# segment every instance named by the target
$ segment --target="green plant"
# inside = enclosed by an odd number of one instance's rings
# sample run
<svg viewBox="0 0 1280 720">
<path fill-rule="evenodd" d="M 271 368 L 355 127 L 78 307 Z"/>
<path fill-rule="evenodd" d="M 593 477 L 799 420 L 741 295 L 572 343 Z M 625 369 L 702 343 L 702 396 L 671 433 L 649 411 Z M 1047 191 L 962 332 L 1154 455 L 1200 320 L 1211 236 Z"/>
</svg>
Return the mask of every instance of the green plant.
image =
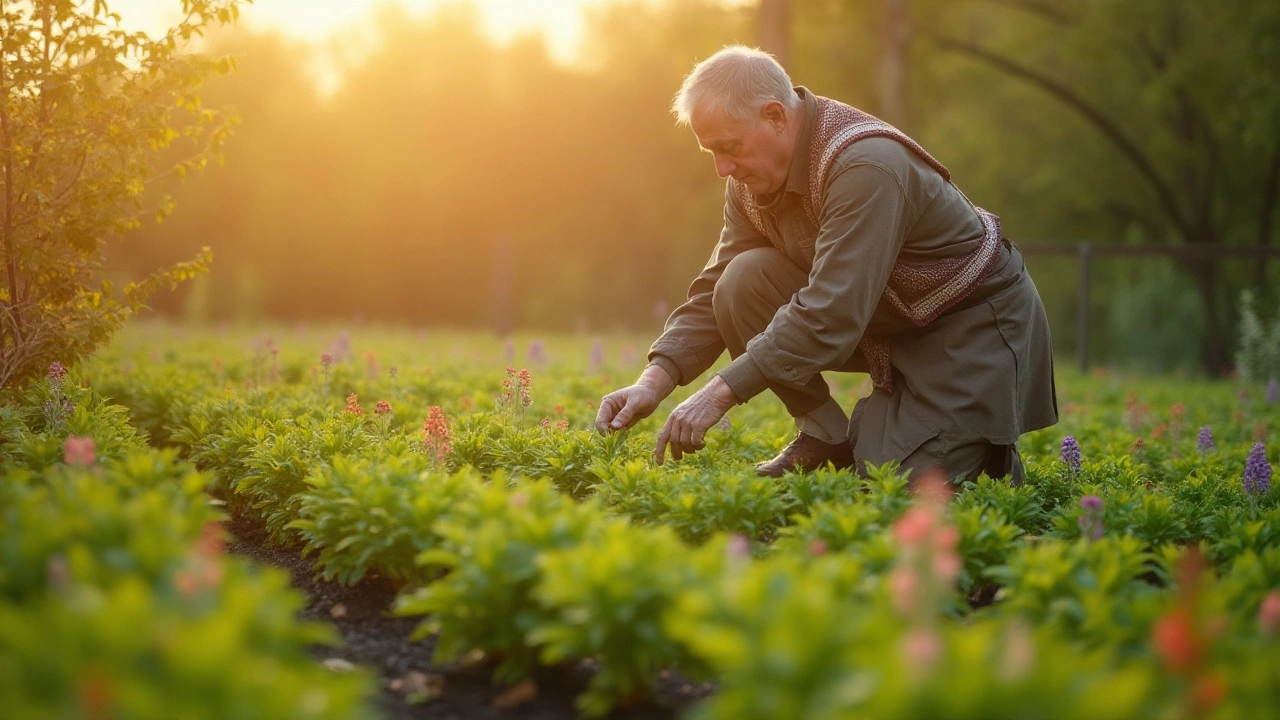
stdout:
<svg viewBox="0 0 1280 720">
<path fill-rule="evenodd" d="M 0 285 L 0 388 L 37 377 L 55 360 L 70 364 L 98 347 L 161 286 L 172 286 L 205 270 L 212 257 L 207 248 L 194 259 L 157 272 L 116 292 L 103 277 L 106 241 L 137 227 L 144 216 L 167 216 L 172 204 L 168 198 L 144 204 L 146 185 L 154 179 L 157 156 L 181 137 L 186 139 L 179 160 L 168 172 L 182 175 L 201 168 L 219 153 L 233 121 L 201 105 L 197 92 L 203 77 L 232 70 L 231 60 L 187 52 L 187 41 L 212 26 L 235 20 L 239 0 L 185 0 L 183 20 L 156 38 L 123 29 L 104 0 L 86 4 L 46 0 L 8 4 L 0 9 L 5 38 L 0 61 L 0 192 L 5 210 L 0 235 L 4 280 Z M 175 123 L 176 108 L 190 114 L 187 123 Z"/>
<path fill-rule="evenodd" d="M 538 555 L 582 543 L 597 533 L 602 515 L 594 503 L 576 504 L 545 481 L 522 482 L 508 489 L 503 473 L 496 473 L 490 484 L 459 502 L 449 514 L 436 522 L 435 531 L 441 539 L 439 548 L 422 552 L 416 560 L 427 570 L 445 569 L 445 577 L 396 599 L 397 615 L 429 615 L 413 634 L 415 638 L 437 631 L 436 659 L 442 661 L 455 659 L 472 650 L 479 650 L 499 658 L 494 679 L 509 683 L 527 676 L 534 665 L 538 651 L 528 643 L 527 634 L 547 618 L 548 612 L 533 600 L 540 577 Z"/>
<path fill-rule="evenodd" d="M 323 577 L 348 585 L 357 582 L 371 570 L 400 582 L 426 581 L 430 577 L 414 562 L 420 553 L 437 547 L 440 541 L 434 530 L 435 522 L 446 515 L 482 482 L 477 472 L 467 469 L 455 474 L 433 471 L 430 459 L 421 453 L 393 455 L 376 459 L 335 457 L 331 465 L 322 465 L 305 479 L 312 489 L 299 495 L 298 518 L 285 526 L 297 532 L 304 542 L 303 554 L 318 553 L 315 566 Z"/>
<path fill-rule="evenodd" d="M 541 647 L 540 659 L 547 664 L 594 656 L 601 663 L 588 688 L 575 703 L 583 713 L 594 718 L 608 713 L 618 703 L 643 697 L 661 669 L 681 662 L 684 649 L 663 631 L 661 622 L 681 592 L 700 579 L 684 547 L 669 528 L 637 528 L 620 521 L 610 522 L 592 542 L 544 553 L 537 558 L 542 575 L 533 596 L 549 614 L 528 633 L 528 643 Z"/>
</svg>

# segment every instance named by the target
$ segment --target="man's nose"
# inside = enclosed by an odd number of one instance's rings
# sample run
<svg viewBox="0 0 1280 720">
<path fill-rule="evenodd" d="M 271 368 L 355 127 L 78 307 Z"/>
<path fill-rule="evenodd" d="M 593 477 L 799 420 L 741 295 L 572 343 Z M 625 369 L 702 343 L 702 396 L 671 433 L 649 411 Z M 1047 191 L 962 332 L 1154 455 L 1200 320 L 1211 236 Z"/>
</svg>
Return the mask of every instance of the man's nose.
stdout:
<svg viewBox="0 0 1280 720">
<path fill-rule="evenodd" d="M 735 169 L 736 171 L 736 164 L 726 158 L 716 157 L 715 162 L 716 170 L 719 177 L 724 178 L 732 174 Z"/>
</svg>

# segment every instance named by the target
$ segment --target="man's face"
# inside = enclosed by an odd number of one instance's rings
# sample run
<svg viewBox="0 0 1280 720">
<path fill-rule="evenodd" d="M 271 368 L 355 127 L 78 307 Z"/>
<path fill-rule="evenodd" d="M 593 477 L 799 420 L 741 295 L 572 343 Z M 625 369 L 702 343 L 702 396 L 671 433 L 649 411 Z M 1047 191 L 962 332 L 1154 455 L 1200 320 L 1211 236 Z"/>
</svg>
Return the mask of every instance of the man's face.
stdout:
<svg viewBox="0 0 1280 720">
<path fill-rule="evenodd" d="M 784 187 L 790 170 L 794 133 L 788 132 L 788 113 L 780 103 L 772 102 L 762 108 L 758 117 L 747 122 L 730 118 L 720 111 L 697 108 L 690 114 L 690 126 L 703 150 L 712 154 L 718 175 L 723 178 L 731 176 L 757 195 L 770 194 Z"/>
</svg>

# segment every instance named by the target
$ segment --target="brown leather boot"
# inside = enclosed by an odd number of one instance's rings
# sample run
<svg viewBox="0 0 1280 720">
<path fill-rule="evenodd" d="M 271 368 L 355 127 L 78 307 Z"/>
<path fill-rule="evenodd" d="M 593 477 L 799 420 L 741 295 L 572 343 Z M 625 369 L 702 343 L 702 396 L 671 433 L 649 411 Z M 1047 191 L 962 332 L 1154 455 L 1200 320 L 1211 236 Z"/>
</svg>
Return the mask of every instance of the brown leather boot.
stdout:
<svg viewBox="0 0 1280 720">
<path fill-rule="evenodd" d="M 790 470 L 809 472 L 825 466 L 829 461 L 838 469 L 853 467 L 854 461 L 852 450 L 848 442 L 828 443 L 802 432 L 776 456 L 768 461 L 757 464 L 757 474 L 763 476 L 780 477 Z"/>
</svg>

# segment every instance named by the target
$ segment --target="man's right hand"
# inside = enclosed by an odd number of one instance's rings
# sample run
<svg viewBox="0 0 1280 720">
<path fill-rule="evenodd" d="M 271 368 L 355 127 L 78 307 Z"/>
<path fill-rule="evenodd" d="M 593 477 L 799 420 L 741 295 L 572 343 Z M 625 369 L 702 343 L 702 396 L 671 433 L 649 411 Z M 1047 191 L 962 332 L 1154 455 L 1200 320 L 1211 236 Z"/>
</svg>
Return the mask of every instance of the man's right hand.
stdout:
<svg viewBox="0 0 1280 720">
<path fill-rule="evenodd" d="M 601 435 L 629 428 L 652 413 L 666 396 L 674 389 L 675 383 L 669 374 L 658 365 L 649 365 L 635 384 L 610 393 L 602 398 L 594 426 Z"/>
</svg>

